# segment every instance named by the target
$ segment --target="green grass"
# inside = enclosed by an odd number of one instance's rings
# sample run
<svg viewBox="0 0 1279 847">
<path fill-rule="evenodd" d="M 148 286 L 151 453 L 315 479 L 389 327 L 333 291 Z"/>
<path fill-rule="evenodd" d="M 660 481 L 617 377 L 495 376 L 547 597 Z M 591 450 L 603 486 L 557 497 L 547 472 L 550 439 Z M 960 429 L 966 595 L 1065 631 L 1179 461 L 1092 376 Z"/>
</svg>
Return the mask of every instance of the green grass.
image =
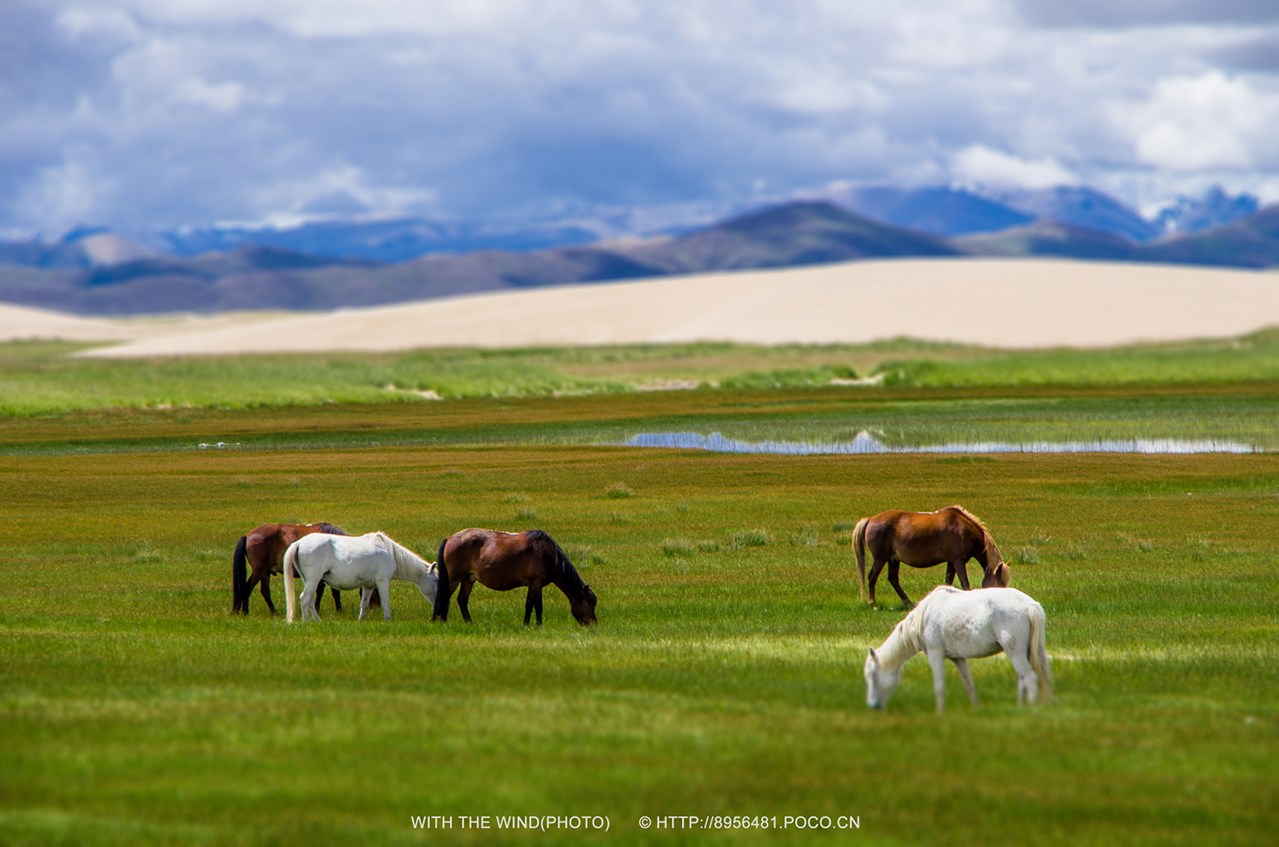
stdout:
<svg viewBox="0 0 1279 847">
<path fill-rule="evenodd" d="M 857 347 L 759 348 L 725 345 L 108 362 L 68 359 L 66 344 L 0 344 L 0 516 L 7 544 L 0 574 L 0 843 L 30 844 L 557 843 L 757 843 L 998 844 L 1263 843 L 1275 829 L 1279 722 L 1274 528 L 1279 520 L 1279 335 L 1270 331 L 1234 341 L 1094 351 L 1003 352 L 903 341 Z M 973 663 L 983 709 L 972 710 L 950 671 L 947 714 L 934 716 L 927 665 L 913 659 L 887 714 L 865 710 L 861 666 L 866 647 L 881 642 L 903 611 L 860 604 L 848 542 L 857 517 L 891 507 L 929 509 L 959 501 L 987 520 L 1012 564 L 1014 583 L 1046 605 L 1059 699 L 1049 709 L 1016 709 L 1013 673 L 1001 657 Z M 247 620 L 229 617 L 229 559 L 236 537 L 259 522 L 322 519 L 359 531 L 381 529 L 431 558 L 441 537 L 464 526 L 543 527 L 562 543 L 600 597 L 599 628 L 578 629 L 558 592 L 548 591 L 544 629 L 522 628 L 523 592 L 473 594 L 474 625 L 435 624 L 413 588 L 396 586 L 391 624 L 323 611 L 323 624 L 290 627 L 264 616 L 260 596 Z M 1148 437 L 1240 440 L 1271 452 L 1251 455 L 750 456 L 615 447 L 637 433 L 686 431 L 750 440 L 840 441 L 865 431 L 891 445 Z M 640 830 L 640 815 L 859 816 L 860 832 Z M 610 833 L 412 830 L 411 815 L 605 815 Z M 904 569 L 903 584 L 916 599 L 942 579 L 942 569 Z M 856 388 L 829 383 L 878 371 L 889 385 Z M 699 391 L 642 391 L 694 383 Z"/>
<path fill-rule="evenodd" d="M 890 386 L 919 387 L 1136 386 L 1279 382 L 1279 330 L 1268 330 L 1235 339 L 1135 346 L 1109 350 L 998 351 L 969 346 L 897 340 L 861 345 L 790 345 L 770 347 L 716 343 L 512 350 L 439 349 L 390 354 L 275 355 L 111 361 L 71 357 L 83 347 L 49 342 L 0 343 L 0 416 L 34 416 L 100 409 L 242 409 L 340 404 L 428 403 L 423 392 L 450 399 L 611 394 L 655 388 L 694 387 L 749 390 L 815 388 L 845 383 L 859 376 L 877 376 Z M 865 392 L 874 388 L 846 387 L 846 391 Z"/>
<path fill-rule="evenodd" d="M 1058 403 L 1089 421 L 1141 405 L 1267 409 L 1262 391 L 1246 387 L 997 394 L 894 389 L 856 405 L 837 390 L 733 391 L 323 406 L 299 414 L 286 408 L 117 411 L 9 419 L 0 430 L 0 521 L 7 531 L 0 585 L 0 842 L 20 844 L 633 843 L 1120 844 L 1264 844 L 1279 822 L 1273 801 L 1279 784 L 1279 654 L 1274 527 L 1279 524 L 1279 456 L 771 456 L 733 456 L 559 443 L 654 424 L 768 428 L 874 409 L 906 419 L 915 408 L 946 422 L 946 405 L 989 413 L 1027 403 Z M 1059 695 L 1051 708 L 1017 709 L 1013 673 L 1000 656 L 972 663 L 983 707 L 973 711 L 949 670 L 947 713 L 934 716 L 927 664 L 913 659 L 886 714 L 865 709 L 861 667 L 867 646 L 880 643 L 903 613 L 892 604 L 875 611 L 859 602 L 848 538 L 855 519 L 887 507 L 933 508 L 959 501 L 984 518 L 1011 559 L 1014 583 L 1044 603 Z M 475 589 L 472 624 L 436 624 L 412 587 L 395 586 L 391 624 L 322 611 L 322 624 L 288 627 L 254 598 L 248 619 L 229 616 L 229 557 L 237 536 L 264 520 L 332 520 L 352 531 L 383 530 L 431 558 L 441 536 L 468 525 L 521 529 L 523 514 L 561 541 L 599 595 L 599 627 L 579 629 L 558 592 L 548 591 L 543 629 L 522 628 L 523 594 Z M 640 815 L 860 816 L 861 831 L 641 831 Z M 411 815 L 607 815 L 608 834 L 412 830 Z M 903 586 L 916 599 L 942 579 L 942 569 L 904 569 Z M 240 442 L 235 450 L 195 450 L 196 440 Z"/>
</svg>

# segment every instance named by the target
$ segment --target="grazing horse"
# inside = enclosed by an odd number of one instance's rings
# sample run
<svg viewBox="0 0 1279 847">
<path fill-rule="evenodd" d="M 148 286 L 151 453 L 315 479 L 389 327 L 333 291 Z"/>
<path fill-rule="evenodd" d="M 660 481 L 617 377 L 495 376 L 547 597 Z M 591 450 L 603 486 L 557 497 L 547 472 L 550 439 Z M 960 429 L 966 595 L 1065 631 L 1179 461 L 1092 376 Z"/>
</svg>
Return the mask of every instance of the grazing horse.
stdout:
<svg viewBox="0 0 1279 847">
<path fill-rule="evenodd" d="M 434 606 L 438 583 L 437 568 L 380 531 L 354 537 L 319 534 L 308 535 L 291 544 L 284 555 L 284 580 L 286 592 L 286 621 L 292 624 L 296 618 L 297 602 L 294 581 L 295 574 L 303 576 L 304 586 L 301 596 L 302 618 L 320 620 L 313 598 L 324 581 L 335 590 L 376 589 L 381 596 L 384 619 L 391 620 L 389 585 L 394 578 L 413 582 L 430 605 Z M 363 621 L 373 595 L 373 590 L 364 590 L 359 619 Z"/>
<path fill-rule="evenodd" d="M 248 602 L 254 586 L 260 584 L 261 594 L 273 616 L 276 612 L 269 589 L 270 575 L 282 573 L 282 560 L 287 547 L 300 538 L 313 533 L 324 533 L 344 536 L 349 534 L 333 524 L 321 522 L 313 524 L 263 524 L 240 538 L 233 554 L 233 613 L 248 614 Z M 341 611 L 340 593 L 335 590 L 333 596 L 336 610 Z M 317 605 L 322 595 L 322 590 L 316 597 Z M 248 566 L 252 567 L 252 574 L 247 576 Z"/>
<path fill-rule="evenodd" d="M 888 580 L 908 609 L 912 604 L 899 583 L 899 564 L 904 563 L 921 569 L 946 562 L 946 585 L 953 585 L 956 572 L 964 590 L 968 590 L 967 560 L 976 559 L 984 569 L 982 587 L 1007 587 L 1010 583 L 1010 573 L 992 536 L 981 521 L 961 506 L 952 506 L 933 512 L 922 513 L 892 510 L 858 520 L 852 536 L 852 546 L 856 557 L 862 597 L 875 606 L 875 584 L 883 567 L 888 565 Z M 869 547 L 874 561 L 868 584 L 863 546 Z"/>
<path fill-rule="evenodd" d="M 898 686 L 902 664 L 918 652 L 925 652 L 932 670 L 936 709 L 940 714 L 944 706 L 944 662 L 948 658 L 954 662 L 972 704 L 979 705 L 966 660 L 1004 652 L 1018 674 L 1017 703 L 1051 701 L 1053 680 L 1046 652 L 1045 614 L 1041 604 L 1014 588 L 993 588 L 967 593 L 950 586 L 937 586 L 894 629 L 878 650 L 870 647 L 864 670 L 867 687 L 867 706 L 882 710 Z"/>
<path fill-rule="evenodd" d="M 568 598 L 573 616 L 583 626 L 596 623 L 596 595 L 582 579 L 560 546 L 545 532 L 538 530 L 515 533 L 481 529 L 465 529 L 445 539 L 440 546 L 438 556 L 440 587 L 435 599 L 434 618 L 446 621 L 453 585 L 458 587 L 458 605 L 464 621 L 470 622 L 468 603 L 472 588 L 477 581 L 491 589 L 504 591 L 527 586 L 524 623 L 527 627 L 534 612 L 538 626 L 542 626 L 542 593 L 544 585 L 553 584 Z"/>
</svg>

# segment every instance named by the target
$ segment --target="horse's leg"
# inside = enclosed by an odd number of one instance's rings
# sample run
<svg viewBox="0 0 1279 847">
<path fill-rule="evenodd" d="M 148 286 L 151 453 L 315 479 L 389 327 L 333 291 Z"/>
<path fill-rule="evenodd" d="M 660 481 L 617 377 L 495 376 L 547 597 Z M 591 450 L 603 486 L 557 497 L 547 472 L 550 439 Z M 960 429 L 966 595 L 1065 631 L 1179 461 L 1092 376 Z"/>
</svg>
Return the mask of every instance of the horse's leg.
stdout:
<svg viewBox="0 0 1279 847">
<path fill-rule="evenodd" d="M 335 612 L 342 612 L 341 592 L 335 589 L 331 589 L 331 591 L 335 607 Z"/>
<path fill-rule="evenodd" d="M 899 581 L 900 562 L 894 558 L 888 564 L 888 579 L 891 585 L 907 608 L 911 608 L 913 605 L 904 591 L 901 587 Z"/>
<path fill-rule="evenodd" d="M 870 572 L 868 576 L 868 593 L 870 605 L 875 605 L 875 586 L 878 578 L 887 561 L 876 557 L 874 561 Z"/>
<path fill-rule="evenodd" d="M 363 621 L 371 604 L 371 598 L 376 589 L 369 588 L 362 588 L 360 591 L 361 599 L 358 617 L 358 621 Z"/>
<path fill-rule="evenodd" d="M 945 659 L 944 650 L 939 647 L 930 647 L 925 651 L 932 671 L 936 709 L 937 713 L 942 713 L 944 709 L 944 667 Z"/>
<path fill-rule="evenodd" d="M 953 563 L 948 562 L 946 570 L 945 583 L 948 586 L 953 586 L 956 573 L 955 567 Z"/>
<path fill-rule="evenodd" d="M 260 584 L 260 592 L 268 607 L 272 615 L 276 615 L 276 609 L 272 601 L 270 590 L 270 573 L 268 572 L 262 576 Z"/>
<path fill-rule="evenodd" d="M 322 598 L 324 595 L 327 585 L 325 582 L 321 581 L 316 588 L 315 603 L 315 607 L 318 612 Z M 334 595 L 336 596 L 337 592 L 335 590 Z"/>
<path fill-rule="evenodd" d="M 322 581 L 316 588 L 316 613 L 320 608 L 320 601 L 324 599 L 324 591 L 330 584 Z M 328 589 L 333 592 L 333 608 L 334 612 L 341 612 L 341 601 L 338 597 L 339 592 L 332 589 Z"/>
<path fill-rule="evenodd" d="M 967 660 L 963 658 L 955 658 L 953 661 L 958 671 L 970 700 L 973 706 L 978 706 L 979 703 L 975 688 L 971 678 Z"/>
<path fill-rule="evenodd" d="M 458 606 L 463 618 L 464 622 L 471 623 L 471 618 L 469 612 L 469 597 L 474 584 L 474 580 L 469 578 L 465 578 L 459 587 L 458 594 Z"/>
<path fill-rule="evenodd" d="M 390 595 L 390 585 L 391 581 L 389 577 L 377 583 L 377 592 L 382 599 L 382 607 L 385 621 L 390 621 L 392 616 L 389 599 Z"/>
<path fill-rule="evenodd" d="M 1035 672 L 1026 653 L 1026 645 L 1018 642 L 1016 638 L 1010 636 L 1000 639 L 1000 643 L 1018 676 L 1017 702 L 1019 706 L 1025 703 L 1036 704 L 1038 696 L 1038 676 Z"/>
<path fill-rule="evenodd" d="M 255 569 L 247 579 L 244 590 L 243 599 L 243 603 L 240 610 L 244 615 L 248 615 L 248 606 L 253 590 L 257 585 L 260 579 Z"/>
<path fill-rule="evenodd" d="M 966 560 L 958 563 L 948 563 L 948 574 L 952 568 L 958 573 L 962 589 L 966 591 L 971 589 L 967 573 Z"/>
<path fill-rule="evenodd" d="M 313 580 L 307 579 L 300 597 L 300 602 L 303 620 L 312 619 L 318 622 L 321 620 L 315 603 L 315 599 L 320 579 Z"/>
<path fill-rule="evenodd" d="M 525 609 L 524 620 L 524 626 L 529 626 L 531 615 L 536 611 L 537 624 L 540 628 L 542 624 L 542 587 L 540 583 L 533 582 L 528 586 Z"/>
</svg>

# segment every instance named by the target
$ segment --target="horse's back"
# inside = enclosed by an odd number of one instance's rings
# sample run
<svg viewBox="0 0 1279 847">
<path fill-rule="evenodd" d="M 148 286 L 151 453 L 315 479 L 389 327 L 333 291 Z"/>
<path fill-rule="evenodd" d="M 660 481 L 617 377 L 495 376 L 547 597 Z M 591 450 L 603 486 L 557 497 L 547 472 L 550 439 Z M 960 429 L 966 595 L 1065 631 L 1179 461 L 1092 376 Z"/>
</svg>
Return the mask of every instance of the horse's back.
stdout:
<svg viewBox="0 0 1279 847">
<path fill-rule="evenodd" d="M 497 530 L 474 528 L 466 528 L 455 533 L 447 539 L 444 548 L 451 567 L 455 563 L 470 567 L 481 559 L 496 560 L 523 552 L 529 545 L 529 533 L 515 533 Z"/>
<path fill-rule="evenodd" d="M 469 573 L 480 583 L 493 590 L 509 590 L 529 584 L 531 580 L 545 581 L 547 570 L 546 561 L 556 562 L 557 545 L 545 532 L 538 530 L 516 533 L 494 530 L 468 528 L 453 534 L 443 546 L 443 560 L 446 564 L 451 578 L 457 580 Z"/>
<path fill-rule="evenodd" d="M 949 647 L 956 642 L 967 641 L 969 649 L 976 649 L 978 642 L 997 640 L 1001 632 L 1014 632 L 1023 635 L 1032 615 L 1043 616 L 1042 605 L 1016 588 L 1006 587 L 964 591 L 954 587 L 942 585 L 934 589 L 919 604 L 923 617 L 923 631 L 929 640 L 942 640 Z"/>
<path fill-rule="evenodd" d="M 935 564 L 950 557 L 957 537 L 951 514 L 941 512 L 914 512 L 899 510 L 889 510 L 872 517 L 865 530 L 866 544 L 878 558 L 896 558 L 910 565 L 926 565 Z"/>
<path fill-rule="evenodd" d="M 459 574 L 469 570 L 478 555 L 493 535 L 493 531 L 475 528 L 467 528 L 454 533 L 446 540 L 442 548 L 442 557 L 447 560 L 451 572 Z"/>
<path fill-rule="evenodd" d="M 306 574 L 320 574 L 332 587 L 344 590 L 364 586 L 380 577 L 388 578 L 397 569 L 389 538 L 383 532 L 372 532 L 357 537 L 316 532 L 306 535 L 295 542 L 299 567 Z"/>
</svg>

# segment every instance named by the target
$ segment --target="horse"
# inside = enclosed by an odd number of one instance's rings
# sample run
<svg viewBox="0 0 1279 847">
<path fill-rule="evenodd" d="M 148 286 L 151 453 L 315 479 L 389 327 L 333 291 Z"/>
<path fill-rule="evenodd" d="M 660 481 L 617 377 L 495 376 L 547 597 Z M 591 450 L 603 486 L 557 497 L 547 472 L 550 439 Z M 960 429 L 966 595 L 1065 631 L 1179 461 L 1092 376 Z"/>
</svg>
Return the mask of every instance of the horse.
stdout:
<svg viewBox="0 0 1279 847">
<path fill-rule="evenodd" d="M 898 686 L 902 664 L 918 652 L 925 652 L 932 670 L 936 712 L 944 711 L 944 661 L 948 658 L 954 662 L 973 706 L 979 703 L 966 660 L 1004 652 L 1018 674 L 1017 704 L 1051 701 L 1053 680 L 1046 652 L 1045 613 L 1040 604 L 1019 590 L 1005 587 L 965 592 L 950 586 L 937 586 L 894 629 L 878 650 L 870 647 L 864 670 L 867 687 L 867 706 L 882 710 Z"/>
<path fill-rule="evenodd" d="M 232 613 L 248 614 L 248 603 L 254 586 L 260 583 L 262 596 L 272 615 L 276 614 L 269 587 L 270 575 L 281 573 L 283 556 L 288 546 L 300 538 L 313 533 L 324 533 L 343 536 L 349 535 L 346 531 L 333 524 L 322 522 L 313 524 L 266 524 L 259 526 L 240 538 L 236 545 L 233 556 L 233 602 Z M 336 589 L 333 593 L 335 609 L 341 611 L 340 593 Z M 322 596 L 322 589 L 316 596 L 317 605 Z M 252 574 L 247 576 L 248 565 L 252 567 Z"/>
<path fill-rule="evenodd" d="M 464 621 L 471 622 L 468 605 L 471 591 L 476 581 L 493 590 L 504 591 L 523 586 L 528 588 L 525 605 L 524 625 L 529 626 L 531 616 L 535 613 L 538 627 L 542 626 L 543 610 L 542 593 L 544 585 L 553 584 L 568 598 L 573 616 L 583 626 L 596 623 L 596 594 L 582 579 L 561 547 L 543 530 L 534 530 L 518 533 L 473 528 L 460 531 L 443 540 L 437 556 L 441 585 L 435 599 L 434 618 L 445 622 L 454 585 L 458 587 L 458 605 Z"/>
<path fill-rule="evenodd" d="M 899 564 L 904 563 L 921 569 L 946 562 L 946 585 L 952 585 L 957 572 L 964 590 L 968 590 L 967 560 L 976 559 L 984 569 L 982 588 L 1007 587 L 1010 583 L 1010 572 L 993 538 L 981 520 L 959 505 L 925 513 L 891 510 L 858 520 L 852 536 L 852 547 L 856 557 L 862 598 L 875 606 L 875 584 L 883 567 L 888 564 L 888 580 L 908 609 L 912 604 L 899 583 Z M 864 546 L 869 547 L 874 561 L 868 581 L 865 566 Z"/>
<path fill-rule="evenodd" d="M 393 578 L 415 583 L 427 602 L 434 607 L 438 584 L 437 568 L 380 531 L 354 537 L 320 534 L 307 535 L 289 545 L 283 559 L 286 596 L 286 619 L 289 624 L 295 622 L 297 606 L 294 581 L 295 573 L 303 576 L 304 586 L 301 596 L 302 619 L 321 620 L 313 597 L 325 581 L 335 590 L 365 589 L 376 588 L 381 597 L 385 621 L 391 619 L 389 587 Z M 374 593 L 370 590 L 363 590 L 359 620 L 364 619 Z"/>
</svg>

